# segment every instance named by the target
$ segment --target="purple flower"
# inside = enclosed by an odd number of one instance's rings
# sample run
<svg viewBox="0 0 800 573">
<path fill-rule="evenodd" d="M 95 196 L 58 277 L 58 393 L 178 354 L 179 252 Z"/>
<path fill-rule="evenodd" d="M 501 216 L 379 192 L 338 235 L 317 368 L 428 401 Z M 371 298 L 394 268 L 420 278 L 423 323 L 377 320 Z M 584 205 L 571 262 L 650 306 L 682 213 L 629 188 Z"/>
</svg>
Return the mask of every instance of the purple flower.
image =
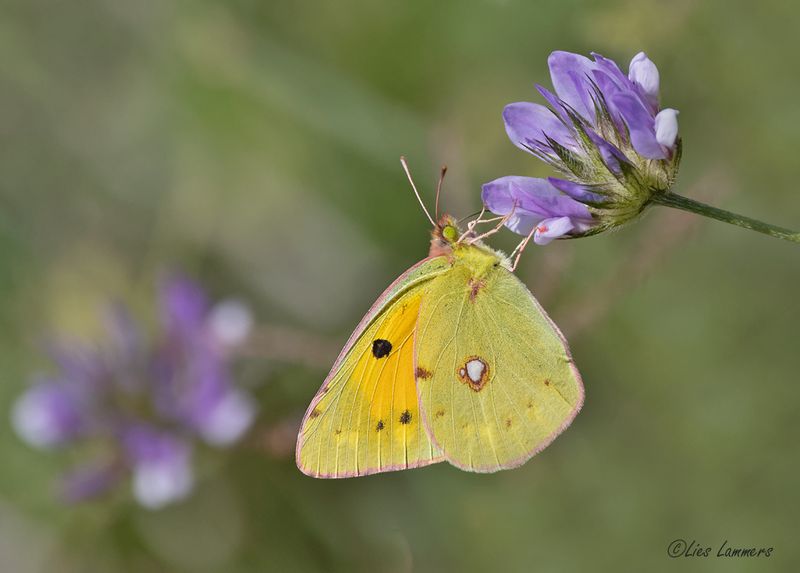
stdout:
<svg viewBox="0 0 800 573">
<path fill-rule="evenodd" d="M 129 427 L 122 436 L 127 460 L 132 472 L 133 492 L 136 499 L 142 506 L 152 509 L 157 509 L 167 504 L 185 498 L 192 490 L 194 479 L 191 463 L 191 447 L 187 440 L 164 430 L 160 431 L 144 425 Z"/>
<path fill-rule="evenodd" d="M 544 161 L 560 172 L 561 178 L 536 179 L 521 177 L 503 177 L 483 185 L 482 199 L 488 210 L 509 217 L 505 225 L 518 234 L 531 235 L 536 243 L 545 244 L 556 238 L 586 236 L 624 223 L 640 214 L 655 194 L 668 190 L 674 181 L 680 158 L 680 140 L 678 136 L 677 111 L 670 108 L 661 109 L 659 102 L 660 77 L 655 64 L 642 52 L 633 57 L 626 76 L 613 61 L 596 54 L 590 59 L 578 54 L 556 51 L 547 59 L 555 94 L 537 84 L 538 90 L 548 105 L 525 102 L 508 104 L 503 113 L 507 134 L 515 145 Z"/>
<path fill-rule="evenodd" d="M 11 416 L 13 428 L 21 438 L 31 445 L 40 448 L 49 448 L 67 443 L 79 435 L 83 423 L 82 419 L 83 415 L 81 404 L 73 389 L 69 387 L 68 382 L 53 381 L 37 382 L 14 403 Z"/>
<path fill-rule="evenodd" d="M 103 344 L 91 349 L 74 344 L 54 345 L 52 354 L 61 371 L 57 377 L 36 382 L 17 401 L 12 412 L 12 424 L 19 437 L 35 447 L 46 448 L 70 446 L 94 451 L 101 444 L 105 454 L 69 471 L 63 480 L 62 495 L 68 501 L 81 501 L 108 491 L 129 476 L 136 501 L 147 508 L 157 508 L 187 496 L 193 488 L 192 451 L 194 441 L 201 440 L 212 446 L 228 446 L 240 438 L 253 422 L 257 404 L 249 394 L 235 385 L 230 372 L 229 351 L 245 340 L 252 322 L 247 307 L 238 302 L 233 310 L 209 308 L 205 295 L 197 284 L 180 277 L 164 282 L 160 291 L 161 331 L 149 339 L 123 306 L 113 306 L 106 320 L 107 334 Z"/>
<path fill-rule="evenodd" d="M 243 343 L 249 335 L 253 325 L 253 319 L 249 309 L 244 303 L 238 300 L 230 299 L 219 303 L 212 309 L 208 318 L 209 326 L 212 335 L 220 345 L 234 347 Z"/>
<path fill-rule="evenodd" d="M 544 245 L 557 238 L 573 231 L 582 232 L 591 227 L 593 223 L 591 214 L 585 205 L 563 193 L 548 180 L 516 176 L 506 176 L 483 185 L 483 199 L 487 208 L 496 214 L 510 216 L 506 224 L 512 231 L 521 235 L 527 235 L 532 232 L 534 241 L 538 244 Z"/>
</svg>

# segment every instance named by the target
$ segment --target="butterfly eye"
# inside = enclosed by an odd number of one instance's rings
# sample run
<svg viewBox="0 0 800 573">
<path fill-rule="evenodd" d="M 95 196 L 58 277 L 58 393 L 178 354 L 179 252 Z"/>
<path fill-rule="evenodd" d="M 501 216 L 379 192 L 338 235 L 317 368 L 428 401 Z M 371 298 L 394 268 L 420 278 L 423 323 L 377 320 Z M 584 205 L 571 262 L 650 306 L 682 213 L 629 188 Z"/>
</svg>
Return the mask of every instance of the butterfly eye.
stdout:
<svg viewBox="0 0 800 573">
<path fill-rule="evenodd" d="M 454 226 L 450 225 L 446 225 L 442 230 L 442 235 L 447 241 L 453 242 L 457 240 L 458 236 L 458 231 Z"/>
</svg>

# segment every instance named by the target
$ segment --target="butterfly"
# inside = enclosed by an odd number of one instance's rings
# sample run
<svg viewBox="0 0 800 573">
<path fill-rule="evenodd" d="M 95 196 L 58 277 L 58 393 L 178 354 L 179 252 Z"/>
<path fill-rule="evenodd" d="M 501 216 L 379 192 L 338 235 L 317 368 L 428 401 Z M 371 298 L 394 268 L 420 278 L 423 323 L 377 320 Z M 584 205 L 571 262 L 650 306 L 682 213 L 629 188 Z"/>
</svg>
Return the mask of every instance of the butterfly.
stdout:
<svg viewBox="0 0 800 573">
<path fill-rule="evenodd" d="M 517 467 L 550 444 L 574 420 L 584 401 L 583 385 L 563 335 L 514 272 L 510 258 L 484 244 L 474 231 L 474 223 L 463 233 L 452 216 L 444 215 L 435 222 L 422 205 L 433 225 L 430 255 L 406 271 L 385 290 L 355 329 L 308 408 L 302 422 L 297 441 L 296 462 L 301 472 L 316 478 L 344 478 L 419 467 L 443 461 L 467 471 L 490 472 Z"/>
</svg>

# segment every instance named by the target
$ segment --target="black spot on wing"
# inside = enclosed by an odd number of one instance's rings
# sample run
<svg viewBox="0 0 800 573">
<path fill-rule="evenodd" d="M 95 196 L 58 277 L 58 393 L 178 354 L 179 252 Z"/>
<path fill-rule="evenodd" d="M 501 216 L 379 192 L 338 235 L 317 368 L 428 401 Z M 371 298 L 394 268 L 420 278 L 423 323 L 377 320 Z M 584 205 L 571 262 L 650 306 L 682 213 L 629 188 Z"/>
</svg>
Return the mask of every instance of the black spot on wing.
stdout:
<svg viewBox="0 0 800 573">
<path fill-rule="evenodd" d="M 372 350 L 373 356 L 379 359 L 386 356 L 391 352 L 392 348 L 392 344 L 388 340 L 382 339 L 377 339 L 373 341 Z"/>
<path fill-rule="evenodd" d="M 408 424 L 411 422 L 412 418 L 410 411 L 406 410 L 401 414 L 399 421 L 402 424 Z"/>
</svg>

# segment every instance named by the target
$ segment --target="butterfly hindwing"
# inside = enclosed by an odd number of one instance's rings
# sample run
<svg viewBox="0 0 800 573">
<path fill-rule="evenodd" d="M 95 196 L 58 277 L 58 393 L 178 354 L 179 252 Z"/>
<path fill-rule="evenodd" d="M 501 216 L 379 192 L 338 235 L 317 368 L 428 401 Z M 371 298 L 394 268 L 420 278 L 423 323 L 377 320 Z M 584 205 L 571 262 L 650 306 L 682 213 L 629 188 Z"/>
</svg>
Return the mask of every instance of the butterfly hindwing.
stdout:
<svg viewBox="0 0 800 573">
<path fill-rule="evenodd" d="M 421 466 L 440 461 L 442 456 L 429 440 L 420 415 L 414 377 L 414 338 L 420 304 L 433 278 L 449 267 L 441 256 L 424 260 L 401 276 L 378 300 L 351 337 L 306 413 L 298 438 L 297 463 L 303 472 L 316 477 L 348 477 Z"/>
<path fill-rule="evenodd" d="M 460 468 L 473 471 L 489 472 L 518 466 L 549 444 L 574 418 L 583 403 L 583 387 L 563 337 L 526 288 L 515 276 L 498 263 L 480 271 L 469 261 L 463 261 L 432 281 L 421 304 L 416 342 L 417 385 L 422 412 L 434 443 L 440 447 L 448 461 Z"/>
</svg>

